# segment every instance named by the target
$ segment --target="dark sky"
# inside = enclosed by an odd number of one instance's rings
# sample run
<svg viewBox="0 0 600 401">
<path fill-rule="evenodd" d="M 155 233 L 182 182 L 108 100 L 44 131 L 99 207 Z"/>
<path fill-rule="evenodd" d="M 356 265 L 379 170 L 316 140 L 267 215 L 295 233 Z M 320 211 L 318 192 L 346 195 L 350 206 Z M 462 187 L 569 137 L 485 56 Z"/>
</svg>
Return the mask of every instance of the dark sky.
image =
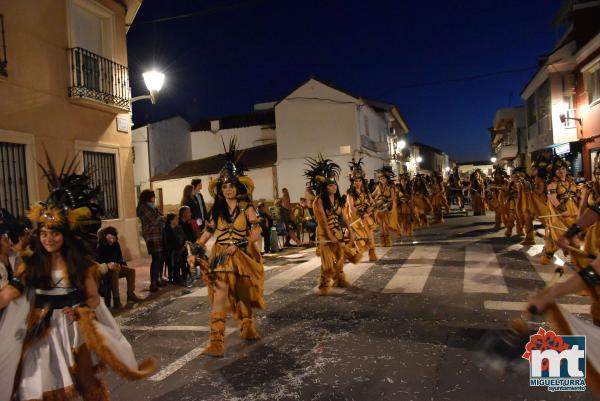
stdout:
<svg viewBox="0 0 600 401">
<path fill-rule="evenodd" d="M 410 130 L 409 139 L 438 147 L 458 161 L 486 159 L 490 157 L 488 131 L 497 108 L 522 104 L 520 92 L 532 75 L 539 56 L 548 53 L 556 42 L 558 33 L 550 24 L 561 0 L 456 0 L 452 1 L 348 0 L 145 0 L 128 34 L 129 60 L 133 96 L 146 93 L 140 73 L 154 65 L 168 75 L 158 105 L 152 106 L 148 101 L 134 104 L 134 123 L 138 125 L 180 114 L 192 124 L 202 118 L 250 112 L 254 103 L 280 99 L 312 75 L 367 98 L 383 100 L 396 104 L 407 120 Z M 201 11 L 210 10 L 200 16 L 153 23 L 143 21 Z M 422 85 L 434 81 L 438 82 L 489 74 L 509 70 L 522 70 L 518 72 L 491 75 L 486 78 Z"/>
</svg>

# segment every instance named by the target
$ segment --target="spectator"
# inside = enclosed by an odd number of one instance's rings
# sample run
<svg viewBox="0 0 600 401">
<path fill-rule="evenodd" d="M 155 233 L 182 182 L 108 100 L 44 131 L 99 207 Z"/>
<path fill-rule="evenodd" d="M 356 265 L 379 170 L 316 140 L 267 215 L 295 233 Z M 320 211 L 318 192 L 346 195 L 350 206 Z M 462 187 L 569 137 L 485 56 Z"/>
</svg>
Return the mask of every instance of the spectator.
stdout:
<svg viewBox="0 0 600 401">
<path fill-rule="evenodd" d="M 169 283 L 179 283 L 181 280 L 181 265 L 179 262 L 180 256 L 184 247 L 186 239 L 177 214 L 173 213 L 168 213 L 166 217 L 165 227 L 163 232 L 164 234 L 163 246 L 165 259 L 168 271 Z"/>
<path fill-rule="evenodd" d="M 302 212 L 302 218 L 297 220 L 302 224 L 303 231 L 309 233 L 309 241 L 315 241 L 316 229 L 317 223 L 315 218 L 314 218 L 312 206 L 309 201 L 305 198 L 300 198 L 300 204 Z"/>
<path fill-rule="evenodd" d="M 197 223 L 197 219 L 192 218 L 193 214 L 192 210 L 198 204 L 194 197 L 193 190 L 194 187 L 191 185 L 186 185 L 183 190 L 183 194 L 180 205 L 181 207 L 186 206 L 190 211 L 190 220 L 189 224 L 193 230 L 195 234 L 195 236 L 199 236 L 201 230 Z M 180 220 L 181 222 L 181 215 Z"/>
<path fill-rule="evenodd" d="M 22 258 L 20 253 L 24 251 L 31 237 L 31 222 L 27 219 L 23 218 L 17 220 L 10 231 L 9 235 L 12 243 L 13 243 L 13 251 L 10 256 L 10 264 L 15 268 L 22 264 Z"/>
<path fill-rule="evenodd" d="M 291 200 L 288 189 L 286 188 L 282 188 L 281 206 L 285 208 L 289 211 L 291 210 Z"/>
<path fill-rule="evenodd" d="M 273 225 L 273 219 L 266 210 L 264 202 L 260 202 L 257 206 L 257 216 L 260 221 L 261 230 L 262 230 L 261 234 L 263 238 L 264 246 L 264 253 L 271 253 L 270 234 L 271 228 Z"/>
<path fill-rule="evenodd" d="M 147 249 L 152 258 L 150 270 L 150 276 L 151 282 L 149 291 L 154 292 L 158 291 L 158 287 L 166 285 L 163 281 L 159 279 L 161 274 L 164 261 L 162 250 L 162 235 L 165 219 L 155 205 L 155 192 L 149 189 L 140 192 L 139 202 L 137 208 L 137 216 L 140 218 L 142 227 L 142 235 L 146 243 Z"/>
<path fill-rule="evenodd" d="M 118 239 L 118 232 L 115 227 L 109 226 L 99 231 L 98 238 L 98 254 L 97 261 L 100 263 L 106 263 L 108 270 L 106 274 L 106 279 L 108 282 L 105 301 L 108 304 L 112 293 L 113 309 L 119 309 L 123 307 L 120 300 L 119 283 L 120 278 L 125 277 L 127 285 L 127 302 L 139 302 L 143 300 L 135 295 L 135 279 L 136 273 L 135 269 L 128 267 L 123 257 L 121 248 Z"/>
<path fill-rule="evenodd" d="M 297 237 L 294 231 L 295 227 L 291 219 L 290 215 L 289 210 L 282 206 L 282 200 L 279 198 L 275 199 L 274 206 L 270 207 L 270 212 L 276 229 L 279 236 L 286 236 L 286 238 L 284 246 L 290 246 L 290 240 L 294 241 L 296 245 L 302 245 L 301 241 Z"/>
<path fill-rule="evenodd" d="M 190 207 L 186 206 L 182 206 L 179 210 L 179 225 L 180 225 L 184 235 L 185 241 L 189 242 L 194 243 L 198 237 L 196 222 L 192 217 L 191 211 Z M 182 275 L 185 280 L 186 278 L 189 285 L 191 277 L 189 267 L 187 263 L 187 249 L 184 248 L 180 257 L 177 261 L 179 267 L 183 274 Z"/>
<path fill-rule="evenodd" d="M 186 205 L 190 207 L 192 212 L 192 217 L 196 222 L 199 228 L 198 232 L 203 230 L 205 226 L 205 223 L 208 218 L 208 214 L 203 197 L 201 193 L 202 185 L 202 180 L 198 178 L 191 180 L 191 184 L 193 188 L 192 193 L 192 202 Z"/>
</svg>

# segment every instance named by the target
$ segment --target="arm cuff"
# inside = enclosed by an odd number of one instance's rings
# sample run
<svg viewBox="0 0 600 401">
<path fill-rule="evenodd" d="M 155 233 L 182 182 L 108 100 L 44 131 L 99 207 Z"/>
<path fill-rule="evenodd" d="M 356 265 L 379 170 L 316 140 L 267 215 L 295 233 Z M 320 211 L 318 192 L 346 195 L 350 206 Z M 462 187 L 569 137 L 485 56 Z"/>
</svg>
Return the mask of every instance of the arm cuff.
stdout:
<svg viewBox="0 0 600 401">
<path fill-rule="evenodd" d="M 592 290 L 596 291 L 596 286 L 600 285 L 600 277 L 597 273 L 593 268 L 593 267 L 588 265 L 580 270 L 578 273 L 583 280 Z"/>
</svg>

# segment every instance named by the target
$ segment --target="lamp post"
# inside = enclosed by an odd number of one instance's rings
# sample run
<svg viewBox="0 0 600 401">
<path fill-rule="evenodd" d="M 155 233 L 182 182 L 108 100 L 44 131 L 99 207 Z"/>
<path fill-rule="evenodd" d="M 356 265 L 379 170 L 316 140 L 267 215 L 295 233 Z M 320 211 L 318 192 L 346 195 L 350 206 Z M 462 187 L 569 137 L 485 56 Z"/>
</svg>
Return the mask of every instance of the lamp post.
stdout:
<svg viewBox="0 0 600 401">
<path fill-rule="evenodd" d="M 491 157 L 490 161 L 493 163 L 491 164 L 495 164 L 497 162 L 497 158 L 495 157 Z"/>
<path fill-rule="evenodd" d="M 144 79 L 145 84 L 149 92 L 149 95 L 143 95 L 134 97 L 131 99 L 131 103 L 141 100 L 145 99 L 149 99 L 152 103 L 152 104 L 156 104 L 158 94 L 164 84 L 165 76 L 164 74 L 155 70 L 151 70 L 142 74 Z"/>
</svg>

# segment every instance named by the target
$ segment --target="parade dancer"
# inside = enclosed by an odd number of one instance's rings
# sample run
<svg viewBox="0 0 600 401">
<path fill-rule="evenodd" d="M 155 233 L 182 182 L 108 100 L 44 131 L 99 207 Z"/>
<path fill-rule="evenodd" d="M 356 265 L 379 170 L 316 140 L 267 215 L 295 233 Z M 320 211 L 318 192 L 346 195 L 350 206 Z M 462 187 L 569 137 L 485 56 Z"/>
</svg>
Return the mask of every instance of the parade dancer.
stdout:
<svg viewBox="0 0 600 401">
<path fill-rule="evenodd" d="M 414 214 L 416 217 L 418 227 L 429 227 L 427 215 L 433 211 L 433 208 L 430 199 L 430 195 L 423 174 L 417 174 L 412 183 L 412 198 L 414 209 Z"/>
<path fill-rule="evenodd" d="M 506 184 L 504 204 L 503 204 L 505 224 L 506 228 L 505 233 L 506 238 L 512 236 L 512 229 L 516 226 L 516 236 L 523 236 L 523 229 L 522 220 L 519 216 L 517 203 L 519 194 L 518 187 L 519 175 L 518 177 L 518 172 L 515 168 L 512 173 L 509 182 Z"/>
<path fill-rule="evenodd" d="M 375 226 L 375 222 L 371 214 L 373 211 L 373 202 L 368 191 L 363 169 L 362 168 L 362 158 L 357 163 L 353 158 L 350 164 L 350 178 L 351 186 L 347 193 L 347 199 L 345 207 L 345 213 L 350 225 L 349 228 L 354 232 L 356 237 L 363 238 L 354 242 L 359 252 L 363 253 L 368 250 L 369 258 L 370 261 L 376 261 L 377 257 L 375 251 L 373 232 Z"/>
<path fill-rule="evenodd" d="M 264 272 L 263 262 L 257 243 L 261 236 L 260 221 L 251 200 L 254 185 L 251 179 L 243 174 L 243 170 L 236 165 L 236 141 L 234 137 L 225 152 L 225 165 L 221 170 L 218 177 L 209 182 L 209 192 L 214 199 L 214 204 L 209 214 L 209 221 L 203 233 L 196 243 L 203 249 L 212 236 L 217 237 L 207 263 L 192 255 L 188 256 L 188 264 L 200 263 L 203 279 L 208 289 L 208 296 L 211 307 L 209 343 L 202 353 L 214 357 L 224 356 L 224 340 L 227 311 L 231 311 L 233 318 L 239 322 L 241 339 L 254 340 L 259 338 L 253 316 L 253 308 L 264 309 L 266 305 L 263 296 Z"/>
<path fill-rule="evenodd" d="M 485 206 L 483 198 L 485 187 L 483 180 L 481 176 L 481 170 L 477 169 L 470 175 L 470 184 L 471 204 L 474 216 L 478 216 L 485 215 Z"/>
<path fill-rule="evenodd" d="M 547 203 L 546 184 L 548 168 L 548 162 L 543 158 L 539 158 L 533 162 L 530 170 L 530 174 L 532 186 L 531 198 L 532 204 L 532 211 L 535 219 L 541 216 L 547 216 L 549 213 Z M 546 225 L 546 220 L 543 218 L 539 219 L 545 228 Z"/>
<path fill-rule="evenodd" d="M 548 264 L 552 261 L 553 256 L 557 249 L 555 242 L 563 233 L 568 227 L 575 223 L 578 214 L 579 204 L 577 197 L 577 189 L 576 185 L 566 171 L 569 166 L 569 162 L 557 156 L 553 161 L 551 165 L 551 174 L 547 186 L 547 191 L 548 199 L 547 203 L 549 215 L 545 217 L 548 224 L 547 236 L 544 241 L 544 248 L 541 255 L 540 260 L 542 264 Z"/>
<path fill-rule="evenodd" d="M 372 198 L 374 199 L 376 212 L 375 215 L 380 226 L 381 244 L 382 247 L 392 247 L 390 235 L 391 230 L 399 235 L 398 220 L 398 215 L 396 199 L 396 194 L 393 181 L 395 175 L 390 166 L 385 165 L 377 171 L 379 175 L 379 182 L 375 190 L 372 194 Z"/>
<path fill-rule="evenodd" d="M 516 207 L 517 209 L 517 217 L 521 223 L 524 231 L 525 237 L 521 243 L 523 246 L 535 245 L 533 221 L 534 217 L 532 194 L 533 194 L 533 190 L 531 181 L 524 167 L 516 167 L 514 173 L 516 175 L 517 199 Z"/>
<path fill-rule="evenodd" d="M 414 231 L 414 209 L 409 173 L 404 173 L 399 175 L 399 181 L 396 185 L 397 203 L 397 217 L 399 229 L 403 235 L 412 236 Z"/>
<path fill-rule="evenodd" d="M 503 168 L 498 165 L 494 168 L 492 185 L 487 188 L 491 194 L 489 197 L 490 199 L 489 205 L 493 208 L 495 215 L 495 224 L 494 229 L 499 230 L 505 223 L 505 214 L 504 205 L 506 197 L 507 174 L 504 168 Z"/>
<path fill-rule="evenodd" d="M 452 173 L 448 178 L 448 182 L 449 200 L 450 204 L 456 203 L 460 210 L 463 211 L 464 209 L 464 198 L 462 185 L 460 177 L 458 170 L 458 167 L 455 167 Z"/>
<path fill-rule="evenodd" d="M 597 155 L 594 163 L 592 181 L 588 182 L 583 188 L 580 203 L 578 216 L 582 216 L 586 210 L 600 203 L 600 157 Z M 584 242 L 584 249 L 586 253 L 591 254 L 600 255 L 600 224 L 595 224 L 586 231 Z"/>
<path fill-rule="evenodd" d="M 444 207 L 448 215 L 450 208 L 446 196 L 443 183 L 443 178 L 438 172 L 434 172 L 432 177 L 431 192 L 431 202 L 433 210 L 434 223 L 443 223 L 444 221 L 443 212 Z"/>
<path fill-rule="evenodd" d="M 0 364 L 0 400 L 7 400 L 12 397 L 17 400 L 73 400 L 80 396 L 87 401 L 110 401 L 109 389 L 95 374 L 101 366 L 109 367 L 120 376 L 129 380 L 141 379 L 152 373 L 156 365 L 154 359 L 148 359 L 138 365 L 131 346 L 121 333 L 117 324 L 98 294 L 100 267 L 94 260 L 96 233 L 101 224 L 99 207 L 96 202 L 99 189 L 90 187 L 90 178 L 85 174 L 75 174 L 76 166 L 75 158 L 67 168 L 66 161 L 58 173 L 46 154 L 48 165 L 44 171 L 50 194 L 45 202 L 32 205 L 27 217 L 37 226 L 31 241 L 22 254 L 23 263 L 16 267 L 14 278 L 0 292 L 0 307 L 4 312 L 0 326 L 0 353 L 2 357 Z"/>
<path fill-rule="evenodd" d="M 321 261 L 321 272 L 318 290 L 320 295 L 328 295 L 332 286 L 346 288 L 352 286 L 347 280 L 343 268 L 344 263 L 347 259 L 353 263 L 358 263 L 362 255 L 354 247 L 346 246 L 342 223 L 348 228 L 349 224 L 346 220 L 342 208 L 342 200 L 338 189 L 337 180 L 341 168 L 329 159 L 324 159 L 320 154 L 317 159 L 307 159 L 308 169 L 305 170 L 305 175 L 310 181 L 312 188 L 317 192 L 313 207 L 318 224 L 317 228 Z M 355 238 L 353 230 L 349 230 L 349 241 L 354 242 Z"/>
</svg>

